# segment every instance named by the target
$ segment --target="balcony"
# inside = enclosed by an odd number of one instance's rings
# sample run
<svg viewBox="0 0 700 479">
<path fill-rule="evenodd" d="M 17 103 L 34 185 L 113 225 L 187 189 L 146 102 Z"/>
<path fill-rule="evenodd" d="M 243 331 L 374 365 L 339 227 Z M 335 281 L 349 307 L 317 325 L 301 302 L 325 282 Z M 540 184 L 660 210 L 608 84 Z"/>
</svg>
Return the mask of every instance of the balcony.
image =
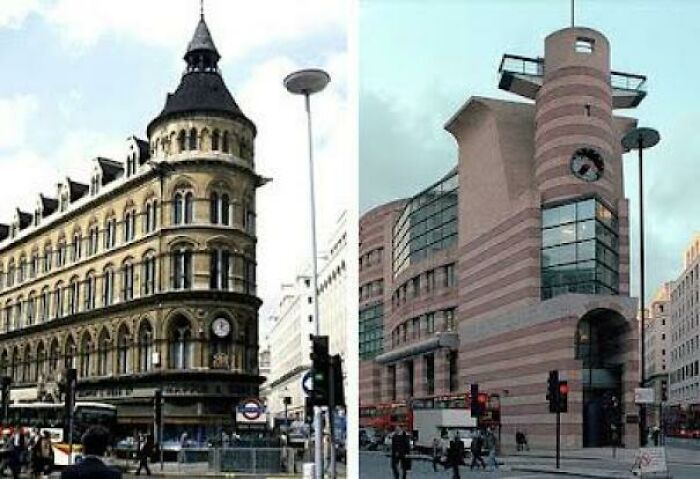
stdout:
<svg viewBox="0 0 700 479">
<path fill-rule="evenodd" d="M 499 67 L 500 80 L 498 88 L 534 100 L 543 82 L 544 74 L 544 58 L 532 58 L 508 54 L 504 54 Z M 612 91 L 613 108 L 633 108 L 639 105 L 646 95 L 646 76 L 615 71 L 611 71 L 610 78 L 610 83 Z"/>
</svg>

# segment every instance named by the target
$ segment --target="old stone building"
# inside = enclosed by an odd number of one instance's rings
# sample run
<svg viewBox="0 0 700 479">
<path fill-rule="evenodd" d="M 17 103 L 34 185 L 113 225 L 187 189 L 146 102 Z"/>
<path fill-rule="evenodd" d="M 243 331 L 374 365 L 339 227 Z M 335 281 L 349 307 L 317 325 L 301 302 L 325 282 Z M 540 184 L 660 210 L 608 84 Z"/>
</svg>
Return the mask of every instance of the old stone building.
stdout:
<svg viewBox="0 0 700 479">
<path fill-rule="evenodd" d="M 255 192 L 266 181 L 254 171 L 255 124 L 244 115 L 227 88 L 217 65 L 220 57 L 202 15 L 185 55 L 186 69 L 175 92 L 168 95 L 163 110 L 147 127 L 148 141 L 130 137 L 124 162 L 96 157 L 89 185 L 65 177 L 54 194 L 40 194 L 34 211 L 17 211 L 10 225 L 0 225 L 0 370 L 12 378 L 11 401 L 57 400 L 58 385 L 66 368 L 75 367 L 78 372 L 78 398 L 117 404 L 119 424 L 124 432 L 152 425 L 152 399 L 156 388 L 163 388 L 166 440 L 187 430 L 192 438 L 206 436 L 214 427 L 232 427 L 234 406 L 244 397 L 257 396 L 260 378 L 258 364 L 256 270 Z"/>
</svg>

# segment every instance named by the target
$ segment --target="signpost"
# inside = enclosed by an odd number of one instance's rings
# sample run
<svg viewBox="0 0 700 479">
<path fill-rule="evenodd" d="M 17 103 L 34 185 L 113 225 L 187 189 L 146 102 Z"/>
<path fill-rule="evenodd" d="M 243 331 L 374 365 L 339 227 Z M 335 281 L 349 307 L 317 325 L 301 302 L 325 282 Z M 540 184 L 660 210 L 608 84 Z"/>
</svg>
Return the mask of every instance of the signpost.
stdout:
<svg viewBox="0 0 700 479">
<path fill-rule="evenodd" d="M 642 478 L 648 478 L 652 477 L 659 478 L 670 478 L 667 464 L 665 447 L 646 447 L 640 449 L 634 461 L 633 472 L 637 472 Z"/>
</svg>

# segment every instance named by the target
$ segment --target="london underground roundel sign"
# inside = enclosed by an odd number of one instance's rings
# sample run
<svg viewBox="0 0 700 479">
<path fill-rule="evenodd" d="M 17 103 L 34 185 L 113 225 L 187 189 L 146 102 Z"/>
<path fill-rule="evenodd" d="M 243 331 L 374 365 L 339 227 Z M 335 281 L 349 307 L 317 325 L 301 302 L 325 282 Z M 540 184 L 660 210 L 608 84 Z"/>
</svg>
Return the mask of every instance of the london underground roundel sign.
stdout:
<svg viewBox="0 0 700 479">
<path fill-rule="evenodd" d="M 247 419 L 253 421 L 257 420 L 264 413 L 265 407 L 258 399 L 250 398 L 243 401 L 239 407 L 239 412 Z"/>
</svg>

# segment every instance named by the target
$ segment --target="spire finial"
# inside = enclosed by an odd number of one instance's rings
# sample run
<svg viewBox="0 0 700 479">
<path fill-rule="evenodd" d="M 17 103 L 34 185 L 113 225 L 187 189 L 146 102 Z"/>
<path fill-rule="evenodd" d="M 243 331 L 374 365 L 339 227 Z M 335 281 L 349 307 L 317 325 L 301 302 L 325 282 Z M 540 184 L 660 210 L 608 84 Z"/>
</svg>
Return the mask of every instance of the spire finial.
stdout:
<svg viewBox="0 0 700 479">
<path fill-rule="evenodd" d="M 203 20 L 204 16 L 204 0 L 200 0 L 200 16 Z"/>
</svg>

